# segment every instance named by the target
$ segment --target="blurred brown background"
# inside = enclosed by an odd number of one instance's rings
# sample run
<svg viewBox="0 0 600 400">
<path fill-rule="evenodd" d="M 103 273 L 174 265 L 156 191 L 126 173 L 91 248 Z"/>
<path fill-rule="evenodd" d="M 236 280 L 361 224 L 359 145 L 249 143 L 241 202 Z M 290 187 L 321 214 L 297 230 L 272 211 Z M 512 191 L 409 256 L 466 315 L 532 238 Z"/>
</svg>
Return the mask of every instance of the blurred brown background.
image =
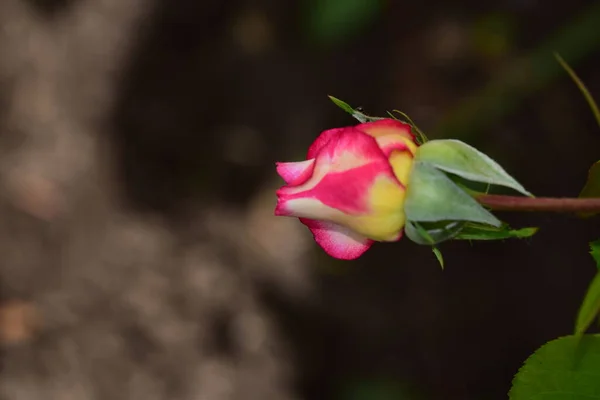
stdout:
<svg viewBox="0 0 600 400">
<path fill-rule="evenodd" d="M 321 130 L 356 123 L 326 99 L 329 93 L 378 116 L 395 107 L 409 114 L 431 138 L 453 137 L 466 141 L 492 156 L 537 195 L 574 196 L 583 186 L 589 166 L 600 157 L 600 130 L 580 93 L 552 56 L 556 50 L 573 66 L 593 93 L 600 98 L 600 2 L 575 0 L 550 3 L 532 0 L 475 1 L 275 0 L 0 0 L 0 400 L 307 399 L 372 400 L 411 399 L 505 399 L 514 373 L 529 354 L 546 341 L 571 332 L 576 310 L 594 270 L 586 243 L 600 236 L 598 220 L 581 221 L 568 216 L 501 215 L 515 226 L 541 226 L 541 231 L 530 240 L 489 243 L 452 243 L 442 246 L 448 267 L 441 271 L 429 249 L 404 240 L 397 244 L 378 244 L 357 262 L 339 262 L 326 257 L 296 220 L 273 217 L 274 191 L 281 183 L 274 173 L 274 161 L 301 160 L 307 147 Z"/>
</svg>

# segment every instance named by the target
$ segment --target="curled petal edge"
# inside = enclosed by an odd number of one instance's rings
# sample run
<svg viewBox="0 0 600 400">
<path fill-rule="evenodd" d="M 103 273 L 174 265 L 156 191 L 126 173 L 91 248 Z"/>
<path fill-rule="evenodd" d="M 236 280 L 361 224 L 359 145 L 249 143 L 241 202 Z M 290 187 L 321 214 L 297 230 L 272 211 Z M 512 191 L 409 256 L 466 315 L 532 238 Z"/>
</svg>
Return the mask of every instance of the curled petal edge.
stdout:
<svg viewBox="0 0 600 400">
<path fill-rule="evenodd" d="M 309 160 L 298 162 L 276 162 L 276 169 L 278 174 L 284 181 L 288 185 L 300 185 L 306 182 L 311 176 L 314 169 L 315 159 L 309 159 Z"/>
<path fill-rule="evenodd" d="M 301 218 L 300 221 L 310 229 L 316 242 L 326 253 L 332 257 L 343 260 L 352 260 L 356 259 L 366 252 L 372 245 L 374 241 L 364 237 L 343 226 L 331 222 L 314 220 Z"/>
</svg>

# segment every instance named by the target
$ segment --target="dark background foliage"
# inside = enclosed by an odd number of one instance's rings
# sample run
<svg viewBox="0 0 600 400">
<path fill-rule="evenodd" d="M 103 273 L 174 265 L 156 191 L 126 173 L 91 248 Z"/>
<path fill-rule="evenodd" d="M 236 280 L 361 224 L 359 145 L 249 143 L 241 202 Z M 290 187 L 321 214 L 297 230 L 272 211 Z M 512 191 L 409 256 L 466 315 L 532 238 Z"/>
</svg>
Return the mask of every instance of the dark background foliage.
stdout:
<svg viewBox="0 0 600 400">
<path fill-rule="evenodd" d="M 526 357 L 546 341 L 571 333 L 575 314 L 594 269 L 586 244 L 600 235 L 598 221 L 551 215 L 500 215 L 515 226 L 541 226 L 540 232 L 529 240 L 482 243 L 452 242 L 442 246 L 448 267 L 441 271 L 429 249 L 404 240 L 396 244 L 378 244 L 357 262 L 339 262 L 325 256 L 298 222 L 273 218 L 276 161 L 299 160 L 319 131 L 355 123 L 327 99 L 329 93 L 378 116 L 393 108 L 407 112 L 431 138 L 452 137 L 466 141 L 496 159 L 535 195 L 576 196 L 583 185 L 588 167 L 600 157 L 600 130 L 580 93 L 552 56 L 558 50 L 600 98 L 600 8 L 596 2 L 578 0 L 552 3 L 521 0 L 486 2 L 319 0 L 178 0 L 3 0 L 0 11 L 0 146 L 2 181 L 0 248 L 3 368 L 0 378 L 0 397 L 7 399 L 254 399 L 505 399 L 512 377 Z"/>
</svg>

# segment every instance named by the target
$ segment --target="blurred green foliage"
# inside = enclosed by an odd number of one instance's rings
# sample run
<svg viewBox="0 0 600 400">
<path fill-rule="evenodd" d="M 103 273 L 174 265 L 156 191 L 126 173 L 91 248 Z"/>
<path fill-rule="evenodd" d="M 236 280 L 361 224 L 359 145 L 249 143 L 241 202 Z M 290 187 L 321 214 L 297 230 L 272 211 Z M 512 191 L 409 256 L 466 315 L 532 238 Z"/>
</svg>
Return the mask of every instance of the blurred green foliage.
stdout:
<svg viewBox="0 0 600 400">
<path fill-rule="evenodd" d="M 375 380 L 369 380 L 354 382 L 350 383 L 342 389 L 338 398 L 341 400 L 415 400 L 419 399 L 413 390 L 408 389 L 405 385 L 391 380 L 377 379 Z"/>
<path fill-rule="evenodd" d="M 485 15 L 476 21 L 472 28 L 472 31 L 470 36 L 473 48 L 476 53 L 490 59 L 496 59 L 504 56 L 513 48 L 513 44 L 517 28 L 517 22 L 514 15 L 506 13 L 491 13 Z"/>
<path fill-rule="evenodd" d="M 572 64 L 576 64 L 586 56 L 600 48 L 600 31 L 597 26 L 600 19 L 600 2 L 594 2 L 555 33 L 549 37 L 534 50 L 524 57 L 515 59 L 503 68 L 503 72 L 479 91 L 474 93 L 449 111 L 434 130 L 436 138 L 450 137 L 464 140 L 475 135 L 516 109 L 525 97 L 547 86 L 553 80 L 559 77 L 562 71 L 561 66 L 553 60 L 552 55 L 556 51 Z M 504 29 L 507 36 L 511 28 L 509 22 L 494 23 L 498 25 L 506 24 L 506 28 L 496 28 L 499 30 Z"/>
<path fill-rule="evenodd" d="M 380 14 L 383 8 L 384 0 L 312 0 L 308 2 L 306 26 L 309 37 L 322 45 L 337 45 L 344 41 L 354 38 L 373 22 Z"/>
</svg>

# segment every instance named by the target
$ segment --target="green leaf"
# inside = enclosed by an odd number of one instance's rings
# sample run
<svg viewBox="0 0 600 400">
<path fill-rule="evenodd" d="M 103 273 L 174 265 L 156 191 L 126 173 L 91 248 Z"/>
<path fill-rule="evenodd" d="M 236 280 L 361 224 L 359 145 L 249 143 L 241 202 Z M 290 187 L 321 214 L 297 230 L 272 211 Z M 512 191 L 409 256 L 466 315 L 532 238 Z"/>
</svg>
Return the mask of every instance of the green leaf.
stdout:
<svg viewBox="0 0 600 400">
<path fill-rule="evenodd" d="M 587 198 L 600 197 L 600 161 L 598 161 L 592 165 L 588 172 L 588 177 L 586 183 L 584 187 L 580 193 L 579 197 Z"/>
<path fill-rule="evenodd" d="M 599 126 L 600 126 L 600 111 L 597 104 L 588 89 L 575 72 L 563 59 L 558 53 L 554 53 L 556 58 L 560 64 L 566 71 L 570 76 L 584 96 Z"/>
<path fill-rule="evenodd" d="M 352 115 L 355 111 L 349 104 L 333 96 L 329 95 L 329 99 L 336 105 L 343 110 Z"/>
<path fill-rule="evenodd" d="M 533 227 L 528 227 L 514 230 L 505 224 L 499 227 L 490 226 L 471 223 L 467 223 L 465 226 L 455 238 L 455 239 L 470 240 L 496 240 L 512 238 L 526 238 L 535 234 L 539 228 Z"/>
<path fill-rule="evenodd" d="M 600 399 L 600 335 L 586 335 L 582 336 L 567 336 L 551 341 L 540 348 L 532 355 L 526 361 L 515 377 L 509 395 L 509 400 L 583 400 Z"/>
<path fill-rule="evenodd" d="M 575 334 L 583 334 L 589 327 L 593 321 L 600 313 L 600 240 L 590 243 L 590 252 L 599 270 L 588 287 L 586 294 L 578 312 L 578 314 L 575 326 Z"/>
<path fill-rule="evenodd" d="M 406 220 L 420 222 L 457 221 L 469 221 L 478 222 L 495 226 L 501 226 L 501 222 L 493 215 L 485 209 L 474 199 L 461 189 L 449 178 L 442 172 L 428 164 L 415 160 L 410 178 L 410 185 L 408 185 L 405 203 Z"/>
<path fill-rule="evenodd" d="M 432 247 L 432 250 L 442 269 L 443 270 L 445 266 L 443 257 L 441 251 L 436 247 Z"/>
<path fill-rule="evenodd" d="M 585 333 L 585 332 L 596 317 L 600 312 L 600 272 L 598 272 L 589 286 L 581 306 L 578 312 L 575 328 L 575 334 L 579 335 Z"/>
<path fill-rule="evenodd" d="M 589 168 L 588 177 L 586 183 L 579 195 L 580 198 L 591 198 L 600 197 L 600 160 L 599 162 L 594 163 L 590 169 Z M 590 217 L 599 213 L 595 212 L 589 212 L 587 213 L 579 213 L 579 217 Z"/>
<path fill-rule="evenodd" d="M 598 268 L 600 269 L 600 239 L 590 243 L 590 247 L 591 249 L 590 253 L 594 259 L 596 263 Z"/>
<path fill-rule="evenodd" d="M 343 110 L 352 115 L 357 120 L 362 123 L 380 120 L 385 118 L 375 117 L 369 116 L 361 112 L 356 110 L 347 103 L 330 95 L 327 97 L 329 97 L 332 102 Z"/>
<path fill-rule="evenodd" d="M 473 181 L 508 187 L 520 192 L 528 196 L 533 196 L 528 191 L 505 171 L 502 167 L 489 157 L 476 149 L 460 141 L 452 139 L 447 139 L 443 140 L 433 140 L 426 143 L 418 148 L 415 160 L 431 164 L 437 168 L 464 178 Z"/>
</svg>

